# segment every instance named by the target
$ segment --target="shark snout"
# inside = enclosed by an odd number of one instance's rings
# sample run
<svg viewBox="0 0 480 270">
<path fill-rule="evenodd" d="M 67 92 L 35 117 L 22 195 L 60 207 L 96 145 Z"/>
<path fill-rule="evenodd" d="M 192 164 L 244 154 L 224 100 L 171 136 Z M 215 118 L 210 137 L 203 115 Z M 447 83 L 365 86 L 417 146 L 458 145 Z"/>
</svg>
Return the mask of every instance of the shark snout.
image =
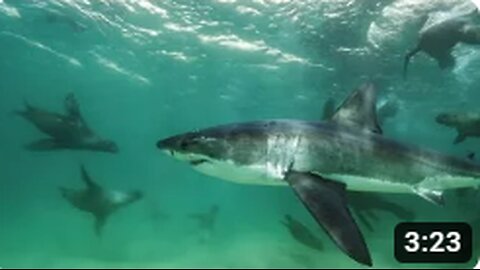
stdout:
<svg viewBox="0 0 480 270">
<path fill-rule="evenodd" d="M 158 149 L 162 150 L 166 150 L 168 148 L 168 144 L 167 140 L 160 140 L 158 141 L 157 141 L 156 145 Z"/>
<path fill-rule="evenodd" d="M 186 139 L 181 135 L 177 135 L 175 136 L 174 136 L 159 140 L 156 145 L 158 149 L 162 150 L 171 155 L 174 155 L 175 152 L 185 150 L 186 146 Z"/>
<path fill-rule="evenodd" d="M 176 137 L 171 137 L 163 139 L 162 139 L 158 141 L 156 145 L 158 149 L 163 150 L 173 150 L 175 149 L 177 144 L 178 144 L 179 139 Z"/>
</svg>

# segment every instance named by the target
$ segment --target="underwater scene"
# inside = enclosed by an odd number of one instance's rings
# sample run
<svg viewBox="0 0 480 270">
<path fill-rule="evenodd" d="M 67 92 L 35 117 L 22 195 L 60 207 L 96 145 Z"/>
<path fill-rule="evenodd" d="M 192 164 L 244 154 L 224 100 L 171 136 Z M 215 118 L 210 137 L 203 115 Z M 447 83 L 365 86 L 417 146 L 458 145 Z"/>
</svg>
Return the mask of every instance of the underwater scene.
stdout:
<svg viewBox="0 0 480 270">
<path fill-rule="evenodd" d="M 415 268 L 474 268 L 480 256 L 480 49 L 480 1 L 459 0 L 0 0 L 0 268 Z M 395 255 L 395 227 L 403 222 L 463 222 L 472 226 L 472 253 L 465 262 L 403 263 Z M 446 234 L 451 245 L 441 252 L 460 252 L 460 235 Z M 405 238 L 415 247 L 416 240 Z"/>
</svg>

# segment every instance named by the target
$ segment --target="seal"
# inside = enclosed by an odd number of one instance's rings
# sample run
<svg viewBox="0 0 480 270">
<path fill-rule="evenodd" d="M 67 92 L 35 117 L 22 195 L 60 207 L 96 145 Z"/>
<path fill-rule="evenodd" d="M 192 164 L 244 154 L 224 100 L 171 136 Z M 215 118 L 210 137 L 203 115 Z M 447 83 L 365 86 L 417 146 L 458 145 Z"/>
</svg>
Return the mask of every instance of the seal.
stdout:
<svg viewBox="0 0 480 270">
<path fill-rule="evenodd" d="M 412 57 L 422 50 L 424 52 L 436 60 L 439 66 L 442 70 L 453 67 L 455 64 L 455 59 L 452 55 L 452 49 L 459 43 L 474 45 L 480 45 L 480 26 L 474 24 L 472 19 L 473 15 L 478 15 L 478 10 L 476 9 L 469 14 L 450 18 L 435 24 L 425 29 L 419 33 L 419 39 L 415 48 L 411 50 L 406 54 L 404 59 L 403 74 L 404 80 L 407 76 L 407 71 L 409 63 Z"/>
<path fill-rule="evenodd" d="M 139 200 L 144 196 L 139 190 L 127 192 L 121 191 L 107 190 L 91 179 L 83 164 L 81 167 L 81 173 L 82 179 L 86 186 L 86 189 L 79 190 L 62 187 L 59 188 L 62 195 L 72 206 L 82 211 L 87 212 L 93 215 L 95 219 L 95 231 L 98 237 L 100 236 L 103 228 L 109 216 L 110 216 L 119 209 Z"/>
<path fill-rule="evenodd" d="M 80 110 L 79 105 L 73 93 L 69 93 L 66 97 L 64 103 L 66 113 L 62 114 L 42 109 L 31 105 L 25 101 L 25 110 L 15 112 L 24 118 L 35 126 L 40 131 L 49 136 L 49 138 L 40 139 L 26 146 L 27 149 L 33 151 L 47 151 L 65 149 L 98 151 L 114 153 L 118 153 L 118 147 L 115 142 L 101 138 L 90 128 L 82 116 Z"/>
<path fill-rule="evenodd" d="M 286 214 L 281 222 L 288 230 L 291 235 L 295 240 L 304 245 L 308 247 L 319 251 L 323 251 L 324 247 L 320 239 L 316 236 L 314 234 L 310 229 L 299 221 L 294 218 L 290 215 Z"/>
<path fill-rule="evenodd" d="M 480 113 L 442 113 L 437 115 L 435 119 L 438 124 L 444 125 L 456 129 L 458 133 L 453 143 L 456 144 L 460 143 L 464 141 L 469 137 L 480 137 Z"/>
<path fill-rule="evenodd" d="M 219 206 L 215 204 L 215 205 L 211 206 L 208 212 L 191 214 L 188 216 L 192 219 L 196 220 L 198 224 L 199 229 L 211 232 L 213 232 L 216 224 L 219 211 Z"/>
</svg>

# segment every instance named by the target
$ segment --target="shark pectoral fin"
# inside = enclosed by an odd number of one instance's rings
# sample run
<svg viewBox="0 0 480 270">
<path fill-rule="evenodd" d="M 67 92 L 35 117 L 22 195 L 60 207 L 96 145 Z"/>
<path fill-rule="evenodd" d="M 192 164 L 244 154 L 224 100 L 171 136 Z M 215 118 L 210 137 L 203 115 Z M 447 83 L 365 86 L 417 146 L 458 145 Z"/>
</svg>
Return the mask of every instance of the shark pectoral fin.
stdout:
<svg viewBox="0 0 480 270">
<path fill-rule="evenodd" d="M 344 184 L 331 181 L 310 173 L 302 173 L 291 171 L 284 176 L 286 180 L 316 220 L 324 229 L 338 247 L 350 257 L 361 264 L 372 266 L 372 262 L 370 254 L 364 239 L 347 206 L 346 193 L 346 189 Z"/>
<path fill-rule="evenodd" d="M 428 189 L 422 188 L 415 188 L 413 189 L 414 193 L 415 193 L 421 197 L 432 203 L 440 206 L 444 206 L 444 199 L 443 192 L 435 190 Z"/>
<path fill-rule="evenodd" d="M 466 137 L 467 138 L 465 134 L 461 132 L 459 132 L 457 136 L 454 140 L 454 144 L 457 144 L 462 142 L 465 141 Z"/>
<path fill-rule="evenodd" d="M 63 145 L 59 142 L 54 139 L 46 138 L 48 139 L 41 139 L 37 141 L 35 141 L 25 146 L 25 148 L 31 151 L 46 151 L 62 149 Z"/>
<path fill-rule="evenodd" d="M 331 120 L 339 125 L 348 126 L 370 131 L 375 133 L 382 134 L 382 129 L 378 123 L 376 109 L 376 90 L 372 83 L 367 83 L 360 86 L 359 88 L 352 92 L 337 110 L 332 117 Z"/>
</svg>

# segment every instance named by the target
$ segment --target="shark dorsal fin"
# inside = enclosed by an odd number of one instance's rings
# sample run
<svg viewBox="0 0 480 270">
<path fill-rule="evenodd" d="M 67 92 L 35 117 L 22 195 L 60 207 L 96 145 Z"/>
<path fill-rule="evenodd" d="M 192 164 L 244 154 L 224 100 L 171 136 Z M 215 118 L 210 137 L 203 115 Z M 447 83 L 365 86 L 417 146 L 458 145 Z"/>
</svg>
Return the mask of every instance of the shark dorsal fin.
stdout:
<svg viewBox="0 0 480 270">
<path fill-rule="evenodd" d="M 324 104 L 323 109 L 323 114 L 322 118 L 325 120 L 328 120 L 332 118 L 335 113 L 335 101 L 333 98 L 329 98 Z"/>
<path fill-rule="evenodd" d="M 103 190 L 101 186 L 94 182 L 91 178 L 83 165 L 81 165 L 81 169 L 82 179 L 85 183 L 87 185 L 87 189 L 91 191 L 97 191 L 95 192 L 101 191 Z"/>
<path fill-rule="evenodd" d="M 382 130 L 377 120 L 376 109 L 376 89 L 372 83 L 365 83 L 350 94 L 336 111 L 330 120 L 340 125 L 354 127 L 364 130 L 367 130 L 375 133 L 382 134 Z"/>
</svg>

